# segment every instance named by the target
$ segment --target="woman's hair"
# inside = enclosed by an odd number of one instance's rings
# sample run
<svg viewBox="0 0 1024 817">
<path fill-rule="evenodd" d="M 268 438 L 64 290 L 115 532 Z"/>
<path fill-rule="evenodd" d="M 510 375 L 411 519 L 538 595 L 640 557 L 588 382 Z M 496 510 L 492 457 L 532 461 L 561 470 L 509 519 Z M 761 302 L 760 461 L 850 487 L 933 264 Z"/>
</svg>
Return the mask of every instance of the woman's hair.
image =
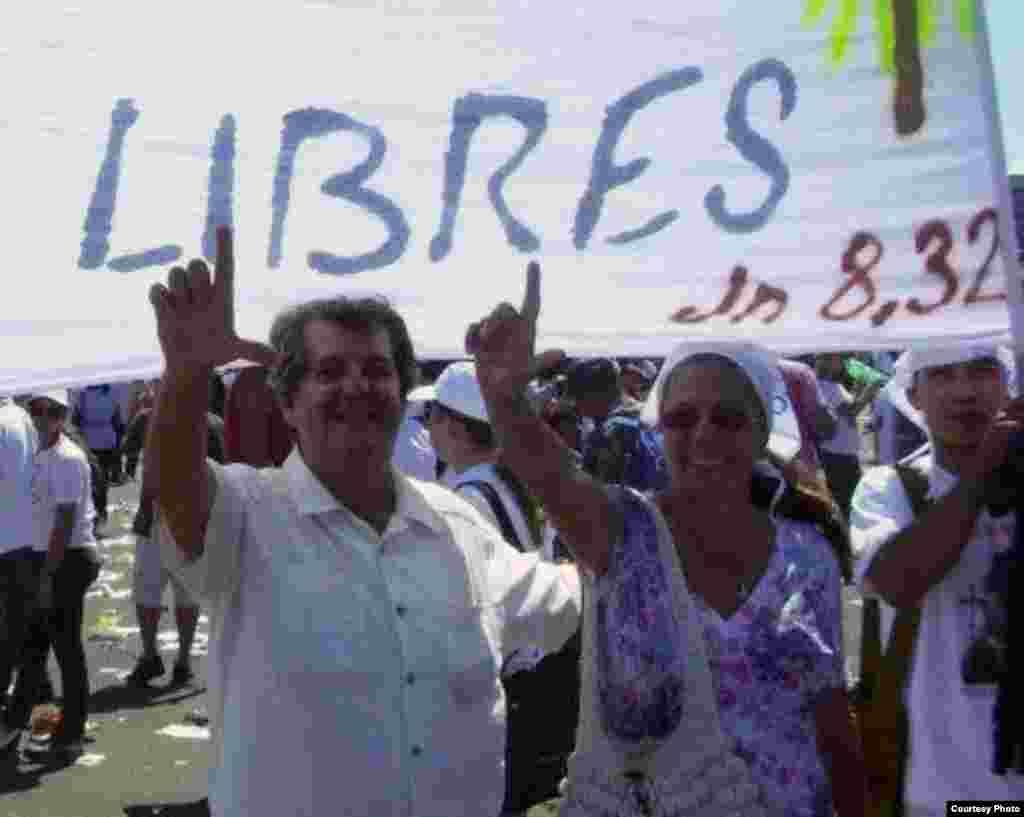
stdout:
<svg viewBox="0 0 1024 817">
<path fill-rule="evenodd" d="M 829 542 L 838 561 L 844 581 L 852 581 L 852 555 L 847 526 L 843 521 L 837 505 L 825 484 L 820 480 L 806 478 L 796 481 L 783 475 L 782 479 L 784 484 L 784 491 L 774 508 L 775 514 L 788 519 L 810 523 L 816 526 Z M 755 472 L 751 487 L 751 501 L 756 507 L 766 510 L 770 507 L 778 487 L 778 479 L 766 474 Z M 777 468 L 780 464 L 776 461 L 772 461 Z"/>
</svg>

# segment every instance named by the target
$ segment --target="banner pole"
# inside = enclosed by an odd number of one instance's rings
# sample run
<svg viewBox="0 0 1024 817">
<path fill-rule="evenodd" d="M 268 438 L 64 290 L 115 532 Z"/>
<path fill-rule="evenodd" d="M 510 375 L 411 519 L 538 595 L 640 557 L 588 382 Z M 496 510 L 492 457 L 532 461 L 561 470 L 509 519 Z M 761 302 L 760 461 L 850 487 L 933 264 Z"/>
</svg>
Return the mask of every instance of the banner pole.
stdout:
<svg viewBox="0 0 1024 817">
<path fill-rule="evenodd" d="M 1008 307 L 1016 364 L 1018 394 L 1024 395 L 1024 285 L 1022 279 L 1012 197 L 1009 184 L 1009 174 L 998 103 L 985 4 L 985 0 L 975 0 L 977 28 L 977 46 L 980 52 L 980 66 L 982 77 L 980 94 L 988 125 L 994 188 L 997 198 L 1001 253 L 1006 280 Z"/>
</svg>

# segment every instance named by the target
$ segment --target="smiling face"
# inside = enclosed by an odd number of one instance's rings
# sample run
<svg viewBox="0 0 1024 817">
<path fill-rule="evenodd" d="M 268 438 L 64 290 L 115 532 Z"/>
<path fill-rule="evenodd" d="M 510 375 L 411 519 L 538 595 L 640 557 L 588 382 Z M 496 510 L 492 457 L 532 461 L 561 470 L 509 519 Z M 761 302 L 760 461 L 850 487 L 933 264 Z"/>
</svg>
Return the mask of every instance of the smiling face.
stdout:
<svg viewBox="0 0 1024 817">
<path fill-rule="evenodd" d="M 972 361 L 928 368 L 917 374 L 914 386 L 909 393 L 910 401 L 924 416 L 933 439 L 937 444 L 953 447 L 971 447 L 979 445 L 996 415 L 1003 407 L 1009 397 L 1003 368 L 995 358 L 981 358 Z"/>
<path fill-rule="evenodd" d="M 364 473 L 368 467 L 381 466 L 389 462 L 404 409 L 399 375 L 395 363 L 389 335 L 385 329 L 358 331 L 327 321 L 313 320 L 306 325 L 304 334 L 307 364 L 305 373 L 284 409 L 285 419 L 293 429 L 305 462 L 317 476 L 357 471 Z"/>
<path fill-rule="evenodd" d="M 725 361 L 702 361 L 683 364 L 669 377 L 662 402 L 659 425 L 664 432 L 666 457 L 674 486 L 685 493 L 708 493 L 721 495 L 724 490 L 748 493 L 755 462 L 763 456 L 767 437 L 763 410 L 753 386 L 737 367 Z"/>
</svg>

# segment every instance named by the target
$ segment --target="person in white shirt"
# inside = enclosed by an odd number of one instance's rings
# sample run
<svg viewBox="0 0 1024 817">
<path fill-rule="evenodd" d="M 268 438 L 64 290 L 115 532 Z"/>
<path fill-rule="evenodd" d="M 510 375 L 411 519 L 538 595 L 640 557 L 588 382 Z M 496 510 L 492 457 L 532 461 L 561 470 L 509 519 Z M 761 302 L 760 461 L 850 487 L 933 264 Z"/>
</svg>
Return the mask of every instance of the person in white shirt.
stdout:
<svg viewBox="0 0 1024 817">
<path fill-rule="evenodd" d="M 20 661 L 30 616 L 38 591 L 38 564 L 32 549 L 35 535 L 32 511 L 32 481 L 35 455 L 38 447 L 38 435 L 28 414 L 10 398 L 0 398 L 0 620 L 6 623 L 0 629 L 0 695 L 5 694 L 10 685 L 14 668 Z M 0 723 L 0 750 L 6 749 L 18 738 L 19 732 Z"/>
<path fill-rule="evenodd" d="M 908 815 L 946 814 L 946 802 L 954 800 L 1024 800 L 1024 776 L 993 774 L 993 716 L 997 687 L 993 678 L 977 678 L 965 670 L 965 660 L 975 644 L 991 635 L 989 628 L 998 618 L 998 597 L 989 592 L 996 571 L 1005 569 L 1005 555 L 1013 542 L 1016 520 L 1013 512 L 997 518 L 986 509 L 996 469 L 1005 461 L 1009 436 L 1024 428 L 1024 401 L 1009 401 L 1006 369 L 1000 364 L 995 346 L 969 345 L 912 350 L 905 369 L 911 403 L 925 418 L 931 440 L 931 450 L 913 454 L 907 463 L 927 475 L 929 507 L 916 518 L 898 472 L 889 465 L 869 470 L 858 485 L 852 503 L 851 540 L 858 563 L 857 573 L 865 591 L 879 595 L 883 603 L 881 643 L 888 643 L 895 610 L 920 606 L 921 614 L 906 696 L 911 746 L 904 795 Z"/>
<path fill-rule="evenodd" d="M 416 364 L 403 319 L 384 300 L 339 298 L 299 304 L 276 319 L 270 341 L 279 357 L 271 380 L 298 444 L 280 469 L 204 463 L 205 433 L 200 434 L 210 371 L 235 359 L 263 359 L 266 346 L 239 338 L 234 330 L 232 233 L 220 229 L 214 281 L 202 260 L 170 270 L 167 286 L 155 285 L 150 293 L 166 364 L 144 465 L 160 510 L 164 558 L 209 606 L 216 660 L 207 665 L 216 694 L 210 718 L 216 725 L 210 806 L 216 817 L 341 814 L 366 817 L 496 815 L 502 803 L 505 705 L 498 672 L 503 657 L 532 642 L 555 650 L 577 627 L 580 605 L 578 574 L 510 547 L 470 504 L 441 487 L 405 477 L 391 464 L 392 451 Z"/>
<path fill-rule="evenodd" d="M 88 708 L 89 680 L 82 634 L 85 592 L 98 576 L 100 566 L 93 530 L 94 515 L 89 462 L 85 453 L 63 433 L 70 409 L 66 390 L 60 389 L 32 396 L 28 407 L 39 436 L 40 449 L 35 459 L 32 504 L 35 528 L 34 542 L 38 543 L 42 563 L 39 585 L 39 611 L 34 621 L 37 631 L 29 640 L 32 648 L 25 651 L 18 684 L 6 715 L 8 728 L 25 728 L 33 705 L 39 701 L 41 685 L 46 682 L 46 660 L 52 645 L 62 677 L 62 721 L 45 746 L 30 746 L 28 750 L 61 756 L 76 756 L 82 752 Z"/>
</svg>

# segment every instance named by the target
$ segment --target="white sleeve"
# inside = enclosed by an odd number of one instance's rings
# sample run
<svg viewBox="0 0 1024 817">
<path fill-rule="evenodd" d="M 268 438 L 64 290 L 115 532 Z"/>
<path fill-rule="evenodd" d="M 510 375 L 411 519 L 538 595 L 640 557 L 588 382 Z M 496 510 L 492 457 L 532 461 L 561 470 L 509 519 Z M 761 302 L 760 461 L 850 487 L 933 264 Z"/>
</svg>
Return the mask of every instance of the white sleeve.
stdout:
<svg viewBox="0 0 1024 817">
<path fill-rule="evenodd" d="M 487 566 L 488 593 L 500 612 L 503 622 L 503 650 L 507 656 L 520 649 L 536 646 L 545 654 L 558 651 L 578 628 L 582 598 L 579 574 L 574 565 L 557 565 L 544 560 L 539 553 L 521 553 L 498 536 L 493 546 Z"/>
<path fill-rule="evenodd" d="M 867 470 L 859 483 L 852 498 L 850 517 L 850 537 L 852 550 L 855 561 L 855 577 L 858 585 L 864 588 L 864 578 L 881 546 L 913 521 L 913 513 L 896 469 L 887 465 Z"/>
<path fill-rule="evenodd" d="M 215 498 L 206 531 L 202 555 L 193 561 L 186 561 L 159 513 L 154 529 L 161 551 L 161 556 L 164 567 L 178 577 L 195 598 L 209 602 L 219 600 L 232 594 L 238 586 L 241 550 L 246 519 L 246 506 L 250 499 L 246 484 L 256 472 L 253 468 L 243 465 L 222 466 L 208 459 L 209 472 L 215 483 Z"/>
<path fill-rule="evenodd" d="M 53 461 L 53 466 L 50 474 L 52 496 L 56 505 L 78 504 L 84 500 L 86 487 L 88 483 L 87 474 L 88 466 L 84 461 L 69 457 L 59 457 Z"/>
</svg>

